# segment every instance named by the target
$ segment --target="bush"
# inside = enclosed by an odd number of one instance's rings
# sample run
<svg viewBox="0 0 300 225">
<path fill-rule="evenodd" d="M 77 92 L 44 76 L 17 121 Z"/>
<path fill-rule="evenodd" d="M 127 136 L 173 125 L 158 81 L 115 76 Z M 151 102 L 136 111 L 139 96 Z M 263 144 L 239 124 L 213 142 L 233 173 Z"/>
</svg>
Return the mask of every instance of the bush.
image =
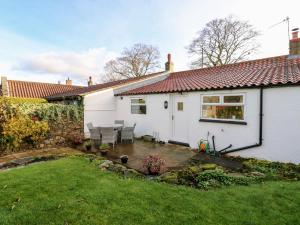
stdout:
<svg viewBox="0 0 300 225">
<path fill-rule="evenodd" d="M 198 175 L 196 179 L 198 183 L 197 182 L 197 187 L 201 189 L 207 189 L 210 187 L 219 187 L 223 185 L 225 186 L 234 185 L 248 185 L 251 183 L 255 183 L 262 182 L 264 178 L 262 177 L 256 177 L 244 176 L 240 175 L 238 176 L 234 176 L 229 174 L 225 174 L 223 171 L 219 170 L 206 170 Z"/>
<path fill-rule="evenodd" d="M 297 165 L 290 163 L 273 162 L 265 160 L 251 159 L 249 159 L 244 162 L 243 163 L 243 167 L 245 171 L 248 171 L 252 172 L 254 171 L 263 173 L 270 179 L 284 178 L 291 179 L 300 179 L 300 171 L 298 166 L 297 168 Z"/>
<path fill-rule="evenodd" d="M 7 145 L 8 149 L 14 149 L 19 147 L 22 142 L 26 142 L 34 145 L 44 137 L 49 130 L 48 123 L 45 121 L 35 121 L 31 120 L 28 116 L 16 116 L 7 120 L 6 122 L 3 126 L 3 131 L 2 133 L 4 137 L 8 140 Z"/>
</svg>

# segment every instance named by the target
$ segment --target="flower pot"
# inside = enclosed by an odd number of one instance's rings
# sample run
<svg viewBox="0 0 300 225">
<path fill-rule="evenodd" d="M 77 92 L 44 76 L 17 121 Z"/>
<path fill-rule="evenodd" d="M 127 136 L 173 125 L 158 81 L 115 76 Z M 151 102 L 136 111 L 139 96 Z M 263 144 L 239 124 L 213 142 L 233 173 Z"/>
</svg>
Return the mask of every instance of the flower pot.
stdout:
<svg viewBox="0 0 300 225">
<path fill-rule="evenodd" d="M 159 172 L 157 171 L 152 171 L 149 167 L 148 170 L 148 174 L 154 176 L 160 175 L 159 174 Z"/>
<path fill-rule="evenodd" d="M 122 163 L 125 164 L 128 162 L 128 156 L 126 155 L 124 155 L 120 157 Z"/>
<path fill-rule="evenodd" d="M 108 149 L 102 149 L 104 150 L 100 150 L 102 156 L 103 156 L 107 155 L 108 151 Z"/>
<path fill-rule="evenodd" d="M 87 145 L 85 146 L 87 151 L 90 151 L 92 147 L 91 145 Z"/>
</svg>

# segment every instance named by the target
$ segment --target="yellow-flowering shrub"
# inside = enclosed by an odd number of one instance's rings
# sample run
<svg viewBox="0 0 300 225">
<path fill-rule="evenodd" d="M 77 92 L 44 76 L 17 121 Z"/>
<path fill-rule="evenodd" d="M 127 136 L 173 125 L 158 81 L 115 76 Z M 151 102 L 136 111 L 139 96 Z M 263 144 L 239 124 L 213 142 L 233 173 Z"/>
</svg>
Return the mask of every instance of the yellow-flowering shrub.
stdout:
<svg viewBox="0 0 300 225">
<path fill-rule="evenodd" d="M 3 130 L 2 134 L 10 140 L 9 147 L 14 149 L 19 147 L 21 143 L 25 141 L 34 144 L 41 140 L 46 135 L 49 130 L 49 127 L 47 121 L 34 121 L 27 116 L 16 116 L 7 120 L 5 124 L 3 126 Z"/>
</svg>

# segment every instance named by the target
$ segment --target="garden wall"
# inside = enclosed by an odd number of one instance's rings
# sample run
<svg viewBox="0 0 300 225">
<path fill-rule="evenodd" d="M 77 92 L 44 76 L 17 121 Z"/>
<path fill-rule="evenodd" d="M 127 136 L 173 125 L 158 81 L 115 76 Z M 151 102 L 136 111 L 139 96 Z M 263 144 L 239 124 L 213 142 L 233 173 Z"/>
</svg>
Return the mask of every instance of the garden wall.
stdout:
<svg viewBox="0 0 300 225">
<path fill-rule="evenodd" d="M 60 146 L 72 146 L 77 144 L 81 144 L 82 141 L 84 136 L 83 131 L 83 120 L 76 121 L 64 119 L 59 120 L 61 121 L 50 121 L 48 122 L 49 126 L 49 135 L 47 136 L 45 140 L 40 143 L 39 148 L 49 147 Z"/>
<path fill-rule="evenodd" d="M 25 99 L 0 97 L 0 154 L 8 154 L 11 152 L 24 151 L 35 148 L 46 148 L 58 146 L 72 146 L 80 144 L 83 142 L 83 109 L 82 105 L 69 105 L 48 103 L 41 99 Z"/>
</svg>

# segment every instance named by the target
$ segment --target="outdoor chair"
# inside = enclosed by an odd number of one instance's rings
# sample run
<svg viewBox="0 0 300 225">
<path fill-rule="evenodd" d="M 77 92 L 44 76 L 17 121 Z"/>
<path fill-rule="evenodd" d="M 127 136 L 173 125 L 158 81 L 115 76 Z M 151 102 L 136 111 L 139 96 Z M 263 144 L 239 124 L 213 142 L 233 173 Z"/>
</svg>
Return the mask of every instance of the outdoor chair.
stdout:
<svg viewBox="0 0 300 225">
<path fill-rule="evenodd" d="M 101 129 L 102 143 L 108 144 L 112 144 L 114 149 L 114 146 L 117 142 L 118 133 L 116 129 L 115 131 L 113 127 L 102 127 Z"/>
<path fill-rule="evenodd" d="M 92 123 L 87 123 L 88 130 L 89 129 L 93 129 L 94 127 Z"/>
<path fill-rule="evenodd" d="M 121 132 L 121 143 L 124 140 L 131 140 L 132 144 L 134 141 L 134 131 L 136 124 L 134 124 L 133 127 L 124 127 Z"/>
<path fill-rule="evenodd" d="M 100 145 L 101 143 L 101 136 L 100 129 L 98 128 L 93 127 L 93 128 L 90 129 L 89 127 L 90 139 L 95 143 L 93 144 Z"/>
</svg>

